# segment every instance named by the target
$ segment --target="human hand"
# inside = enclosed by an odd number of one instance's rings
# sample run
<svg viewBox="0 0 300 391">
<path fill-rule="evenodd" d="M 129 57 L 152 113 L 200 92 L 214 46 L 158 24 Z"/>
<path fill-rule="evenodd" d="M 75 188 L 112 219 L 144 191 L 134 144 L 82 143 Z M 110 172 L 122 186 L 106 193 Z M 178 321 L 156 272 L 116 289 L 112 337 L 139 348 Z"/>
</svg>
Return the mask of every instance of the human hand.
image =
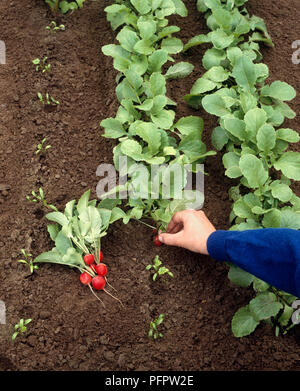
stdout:
<svg viewBox="0 0 300 391">
<path fill-rule="evenodd" d="M 166 233 L 159 233 L 159 239 L 163 244 L 182 247 L 194 252 L 208 255 L 207 246 L 207 241 L 210 235 L 216 230 L 203 211 L 188 210 L 175 213 L 170 222 Z"/>
</svg>

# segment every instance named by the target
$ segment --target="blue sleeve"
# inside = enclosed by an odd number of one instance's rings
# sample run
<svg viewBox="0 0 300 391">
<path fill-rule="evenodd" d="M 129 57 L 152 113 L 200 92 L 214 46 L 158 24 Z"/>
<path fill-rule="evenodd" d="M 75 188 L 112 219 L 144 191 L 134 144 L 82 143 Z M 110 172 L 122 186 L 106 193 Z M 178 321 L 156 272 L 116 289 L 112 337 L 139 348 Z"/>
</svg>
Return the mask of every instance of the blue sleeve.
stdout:
<svg viewBox="0 0 300 391">
<path fill-rule="evenodd" d="M 241 268 L 273 286 L 278 289 L 282 290 L 295 296 L 300 297 L 300 231 L 289 229 L 263 229 L 240 231 L 217 231 L 210 235 L 207 244 L 208 254 L 218 261 L 231 262 Z"/>
</svg>

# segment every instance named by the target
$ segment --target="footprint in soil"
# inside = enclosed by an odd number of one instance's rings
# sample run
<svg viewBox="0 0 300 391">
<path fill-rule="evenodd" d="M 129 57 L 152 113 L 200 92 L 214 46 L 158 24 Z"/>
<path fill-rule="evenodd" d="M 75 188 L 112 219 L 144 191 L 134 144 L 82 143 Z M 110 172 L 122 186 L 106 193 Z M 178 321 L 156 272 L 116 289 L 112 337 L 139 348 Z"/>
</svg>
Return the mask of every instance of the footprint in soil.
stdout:
<svg viewBox="0 0 300 391">
<path fill-rule="evenodd" d="M 0 371 L 15 370 L 13 371 L 17 370 L 16 366 L 11 362 L 11 360 L 4 356 L 1 356 L 0 354 Z"/>
</svg>

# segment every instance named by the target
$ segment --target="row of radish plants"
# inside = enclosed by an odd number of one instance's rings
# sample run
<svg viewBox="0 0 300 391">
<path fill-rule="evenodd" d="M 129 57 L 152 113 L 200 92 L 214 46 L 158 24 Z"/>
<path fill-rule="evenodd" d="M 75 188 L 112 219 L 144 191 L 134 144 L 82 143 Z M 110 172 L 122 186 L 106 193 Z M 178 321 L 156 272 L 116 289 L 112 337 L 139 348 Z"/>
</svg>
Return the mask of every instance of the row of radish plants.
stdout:
<svg viewBox="0 0 300 391">
<path fill-rule="evenodd" d="M 187 16 L 187 10 L 182 0 L 117 0 L 104 10 L 113 29 L 117 31 L 117 44 L 110 44 L 101 48 L 104 54 L 113 58 L 114 68 L 118 71 L 116 93 L 120 105 L 114 118 L 107 118 L 101 122 L 104 132 L 103 136 L 117 141 L 112 154 L 115 166 L 121 175 L 127 175 L 127 182 L 111 190 L 102 201 L 89 200 L 90 192 L 86 192 L 77 203 L 74 199 L 66 205 L 64 213 L 54 211 L 45 216 L 53 223 L 48 226 L 49 235 L 56 245 L 53 249 L 37 257 L 34 262 L 52 262 L 78 268 L 81 272 L 81 282 L 96 290 L 104 290 L 107 283 L 107 268 L 96 268 L 102 263 L 101 238 L 106 235 L 109 225 L 120 219 L 126 224 L 132 219 L 151 218 L 159 229 L 165 230 L 172 216 L 176 211 L 185 209 L 196 196 L 194 191 L 182 193 L 187 197 L 180 200 L 175 197 L 175 180 L 172 176 L 172 166 L 181 167 L 182 173 L 181 189 L 186 188 L 188 164 L 192 173 L 197 174 L 198 164 L 217 152 L 207 150 L 202 140 L 203 122 L 201 116 L 189 116 L 175 120 L 176 103 L 167 96 L 166 80 L 189 76 L 194 67 L 187 62 L 175 63 L 173 56 L 201 44 L 213 45 L 206 52 L 202 61 L 206 72 L 194 85 L 190 93 L 183 99 L 195 109 L 203 109 L 219 118 L 219 125 L 212 133 L 213 146 L 219 151 L 225 150 L 223 158 L 225 175 L 240 182 L 230 189 L 230 196 L 234 203 L 230 219 L 233 229 L 241 230 L 268 227 L 300 228 L 300 201 L 290 188 L 291 180 L 299 180 L 300 153 L 286 151 L 290 143 L 300 141 L 296 131 L 280 127 L 286 117 L 291 119 L 296 115 L 285 102 L 294 98 L 295 90 L 286 83 L 277 81 L 269 85 L 264 82 L 268 76 L 268 67 L 261 62 L 260 42 L 273 46 L 262 19 L 255 16 L 250 17 L 244 6 L 247 0 L 197 0 L 198 11 L 204 13 L 210 33 L 194 37 L 184 46 L 181 40 L 173 35 L 180 30 L 177 26 L 169 26 L 167 17 L 177 14 L 183 17 Z M 246 287 L 252 285 L 257 295 L 248 305 L 237 311 L 232 320 L 232 331 L 235 336 L 240 337 L 250 334 L 262 320 L 276 327 L 276 333 L 285 332 L 291 327 L 292 304 L 294 297 L 276 289 L 234 265 L 230 265 L 229 278 L 236 284 Z M 157 197 L 143 198 L 134 196 L 136 190 L 151 194 L 153 183 L 153 166 L 158 166 L 155 193 Z M 168 201 L 163 194 L 163 184 L 167 180 L 173 183 Z M 120 194 L 125 190 L 130 194 L 125 204 Z M 146 171 L 138 172 L 137 167 L 141 162 Z M 126 173 L 120 163 L 126 157 Z M 155 244 L 160 245 L 156 237 Z"/>
<path fill-rule="evenodd" d="M 184 101 L 196 109 L 202 109 L 218 118 L 218 126 L 212 131 L 212 142 L 217 151 L 224 151 L 223 160 L 226 176 L 234 180 L 235 185 L 229 191 L 233 204 L 230 220 L 233 230 L 243 230 L 265 228 L 285 228 L 300 229 L 300 198 L 291 190 L 291 180 L 300 180 L 300 154 L 292 151 L 286 151 L 290 144 L 300 141 L 298 133 L 291 129 L 282 127 L 285 118 L 291 119 L 295 117 L 295 113 L 286 102 L 292 100 L 296 94 L 295 89 L 285 82 L 275 81 L 270 85 L 266 81 L 269 75 L 269 68 L 263 63 L 259 44 L 273 45 L 263 20 L 254 15 L 250 17 L 245 7 L 246 0 L 198 0 L 197 4 L 198 10 L 204 14 L 210 32 L 206 35 L 200 35 L 193 38 L 185 45 L 185 52 L 195 45 L 209 44 L 210 48 L 204 54 L 202 64 L 206 71 L 195 83 Z M 248 288 L 251 284 L 257 296 L 247 305 L 237 311 L 232 320 L 232 328 L 234 335 L 239 337 L 250 334 L 262 320 L 275 326 L 276 333 L 285 332 L 292 327 L 291 316 L 293 312 L 292 303 L 296 298 L 271 286 L 234 265 L 230 265 L 229 279 L 238 285 Z"/>
</svg>

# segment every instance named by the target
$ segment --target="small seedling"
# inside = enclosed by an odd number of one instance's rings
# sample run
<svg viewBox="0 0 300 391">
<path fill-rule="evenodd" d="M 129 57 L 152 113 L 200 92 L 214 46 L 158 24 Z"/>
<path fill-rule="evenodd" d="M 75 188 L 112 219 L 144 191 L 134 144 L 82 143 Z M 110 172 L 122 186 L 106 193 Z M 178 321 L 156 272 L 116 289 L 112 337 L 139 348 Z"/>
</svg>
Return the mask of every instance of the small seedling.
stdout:
<svg viewBox="0 0 300 391">
<path fill-rule="evenodd" d="M 59 211 L 58 210 L 54 205 L 48 203 L 44 197 L 44 193 L 42 188 L 39 188 L 39 192 L 38 194 L 34 191 L 31 192 L 31 196 L 26 196 L 26 199 L 30 202 L 35 202 L 33 203 L 41 202 L 43 206 L 49 209 L 51 209 L 55 211 Z"/>
<path fill-rule="evenodd" d="M 39 154 L 45 154 L 47 150 L 51 148 L 52 147 L 51 145 L 47 145 L 45 144 L 46 142 L 46 138 L 45 138 L 40 142 L 42 143 L 38 144 L 37 149 L 35 153 L 38 155 Z"/>
<path fill-rule="evenodd" d="M 46 64 L 48 60 L 48 57 L 44 57 L 42 60 L 38 58 L 37 58 L 33 60 L 32 61 L 33 64 L 36 65 L 36 71 L 40 71 L 40 69 L 42 73 L 45 73 L 46 71 L 50 71 L 51 67 L 51 64 Z"/>
<path fill-rule="evenodd" d="M 173 273 L 169 271 L 169 269 L 164 266 L 160 266 L 162 265 L 162 262 L 160 260 L 158 255 L 156 255 L 153 261 L 153 264 L 149 264 L 146 268 L 146 270 L 150 270 L 153 268 L 155 272 L 153 276 L 153 281 L 155 281 L 157 277 L 162 275 L 167 274 L 171 277 L 173 278 L 174 277 Z"/>
<path fill-rule="evenodd" d="M 19 334 L 20 333 L 24 334 L 27 330 L 27 327 L 26 327 L 32 320 L 33 319 L 29 319 L 23 320 L 25 319 L 20 319 L 19 323 L 17 323 L 14 327 L 15 331 L 13 335 L 12 336 L 12 341 L 14 341 Z"/>
<path fill-rule="evenodd" d="M 148 335 L 149 338 L 153 338 L 156 339 L 159 337 L 163 338 L 163 334 L 162 333 L 158 331 L 157 327 L 163 322 L 165 314 L 160 314 L 158 318 L 150 322 L 150 329 Z"/>
<path fill-rule="evenodd" d="M 32 258 L 32 254 L 26 253 L 27 252 L 23 249 L 22 248 L 21 252 L 25 259 L 16 260 L 18 261 L 17 262 L 25 264 L 29 267 L 31 275 L 32 273 L 33 275 L 34 270 L 37 270 L 38 268 L 38 266 L 33 264 L 35 263 L 34 262 Z"/>
<path fill-rule="evenodd" d="M 45 105 L 59 105 L 60 103 L 59 101 L 54 98 L 48 93 L 45 94 L 45 97 L 43 97 L 42 93 L 38 92 L 37 95 L 41 103 Z"/>
<path fill-rule="evenodd" d="M 49 30 L 54 32 L 59 31 L 63 31 L 67 28 L 63 24 L 57 25 L 55 21 L 51 21 L 51 22 L 47 27 L 46 25 L 46 30 Z"/>
</svg>

